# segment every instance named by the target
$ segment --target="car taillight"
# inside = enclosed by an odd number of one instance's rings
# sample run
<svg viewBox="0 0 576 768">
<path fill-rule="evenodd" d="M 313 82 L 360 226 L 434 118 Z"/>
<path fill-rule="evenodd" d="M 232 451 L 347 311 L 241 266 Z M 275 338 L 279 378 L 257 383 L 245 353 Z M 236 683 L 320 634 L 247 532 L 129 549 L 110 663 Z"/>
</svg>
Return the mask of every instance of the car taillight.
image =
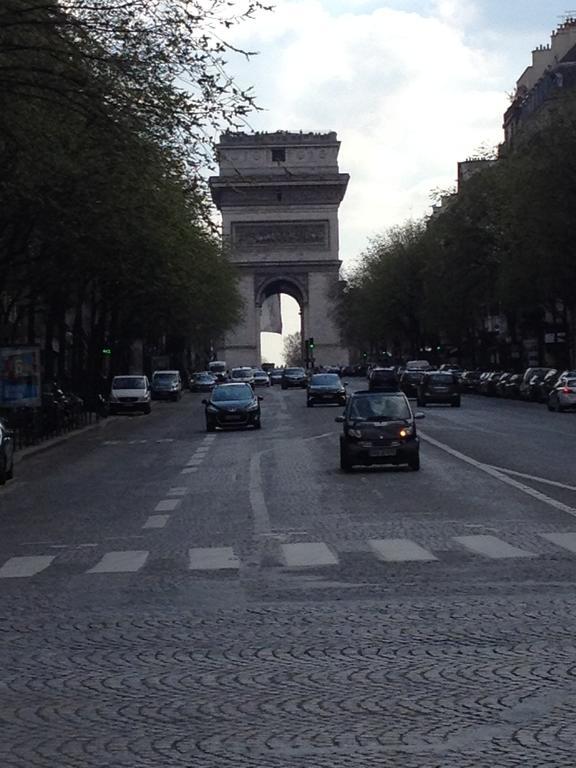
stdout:
<svg viewBox="0 0 576 768">
<path fill-rule="evenodd" d="M 575 391 L 569 387 L 565 386 L 562 388 L 562 392 L 566 394 L 571 394 Z"/>
</svg>

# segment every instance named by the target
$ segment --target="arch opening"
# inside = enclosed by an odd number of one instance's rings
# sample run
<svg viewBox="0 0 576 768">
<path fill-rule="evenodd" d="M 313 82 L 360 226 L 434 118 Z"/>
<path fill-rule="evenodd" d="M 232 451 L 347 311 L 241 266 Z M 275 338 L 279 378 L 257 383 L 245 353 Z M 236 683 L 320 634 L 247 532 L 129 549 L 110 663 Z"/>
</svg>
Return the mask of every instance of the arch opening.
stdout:
<svg viewBox="0 0 576 768">
<path fill-rule="evenodd" d="M 273 364 L 277 367 L 286 364 L 286 345 L 301 347 L 302 329 L 302 316 L 301 305 L 292 294 L 284 293 L 271 293 L 262 301 L 260 317 L 260 351 L 261 363 Z"/>
</svg>

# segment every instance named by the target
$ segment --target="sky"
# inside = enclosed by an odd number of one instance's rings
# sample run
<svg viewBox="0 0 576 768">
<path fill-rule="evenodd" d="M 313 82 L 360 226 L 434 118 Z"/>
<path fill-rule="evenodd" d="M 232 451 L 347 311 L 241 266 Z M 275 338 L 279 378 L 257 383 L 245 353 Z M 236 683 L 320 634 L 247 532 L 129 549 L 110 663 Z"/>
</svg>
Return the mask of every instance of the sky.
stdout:
<svg viewBox="0 0 576 768">
<path fill-rule="evenodd" d="M 571 9 L 564 0 L 275 0 L 275 9 L 233 29 L 232 43 L 243 49 L 259 52 L 248 60 L 230 56 L 227 70 L 242 88 L 252 86 L 260 111 L 248 116 L 245 131 L 336 131 L 341 142 L 339 169 L 351 175 L 348 192 L 340 208 L 340 254 L 344 274 L 356 263 L 374 235 L 430 212 L 433 192 L 454 187 L 458 162 L 476 154 L 481 147 L 495 147 L 502 139 L 502 119 L 517 80 L 531 61 L 531 50 L 549 42 L 551 33 Z M 285 334 L 297 328 L 297 311 L 283 303 Z M 278 356 L 278 341 L 266 356 Z"/>
</svg>

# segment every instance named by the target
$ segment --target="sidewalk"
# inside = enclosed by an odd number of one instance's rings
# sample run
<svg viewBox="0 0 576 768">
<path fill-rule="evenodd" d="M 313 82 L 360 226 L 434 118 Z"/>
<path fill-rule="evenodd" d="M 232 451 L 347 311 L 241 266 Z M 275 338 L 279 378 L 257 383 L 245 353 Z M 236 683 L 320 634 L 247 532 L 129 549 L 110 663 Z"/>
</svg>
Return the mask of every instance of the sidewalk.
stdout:
<svg viewBox="0 0 576 768">
<path fill-rule="evenodd" d="M 49 449 L 59 444 L 67 441 L 88 431 L 98 428 L 102 428 L 108 424 L 110 420 L 109 418 L 102 418 L 94 423 L 47 440 L 41 443 L 34 445 L 15 451 L 14 456 L 14 464 L 16 465 L 28 457 Z"/>
</svg>

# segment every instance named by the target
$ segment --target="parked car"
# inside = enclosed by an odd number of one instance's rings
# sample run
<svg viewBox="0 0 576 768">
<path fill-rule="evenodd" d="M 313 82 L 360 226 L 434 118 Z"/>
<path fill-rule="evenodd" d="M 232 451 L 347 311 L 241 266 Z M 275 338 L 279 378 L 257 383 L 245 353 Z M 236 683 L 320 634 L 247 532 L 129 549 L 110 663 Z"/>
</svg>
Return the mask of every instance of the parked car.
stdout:
<svg viewBox="0 0 576 768">
<path fill-rule="evenodd" d="M 372 369 L 369 378 L 369 390 L 374 391 L 399 391 L 400 388 L 398 376 L 395 368 L 391 367 L 377 367 Z"/>
<path fill-rule="evenodd" d="M 240 367 L 236 367 L 231 369 L 229 378 L 229 382 L 234 383 L 246 383 L 252 386 L 254 385 L 254 372 L 252 368 L 247 366 Z"/>
<path fill-rule="evenodd" d="M 450 372 L 446 371 L 433 371 L 424 373 L 418 386 L 417 395 L 417 406 L 424 407 L 430 403 L 445 404 L 460 408 L 461 402 L 460 390 L 456 376 Z"/>
<path fill-rule="evenodd" d="M 12 432 L 0 418 L 0 485 L 5 484 L 7 480 L 12 479 L 14 470 L 14 437 Z"/>
<path fill-rule="evenodd" d="M 536 398 L 539 403 L 547 403 L 549 394 L 555 386 L 563 371 L 556 369 L 551 369 L 544 377 L 538 381 Z"/>
<path fill-rule="evenodd" d="M 257 386 L 269 387 L 271 385 L 270 378 L 268 374 L 265 370 L 261 369 L 254 369 L 253 374 L 254 372 L 254 385 Z"/>
<path fill-rule="evenodd" d="M 513 374 L 510 372 L 504 372 L 495 377 L 494 382 L 494 386 L 495 394 L 499 397 L 505 397 L 507 383 L 510 378 Z"/>
<path fill-rule="evenodd" d="M 461 389 L 466 391 L 473 392 L 477 392 L 479 387 L 481 376 L 482 375 L 480 371 L 467 370 L 462 373 L 460 380 Z"/>
<path fill-rule="evenodd" d="M 340 438 L 340 468 L 346 472 L 351 471 L 354 465 L 389 464 L 397 465 L 406 464 L 413 470 L 420 470 L 419 445 L 415 421 L 424 417 L 423 413 L 413 413 L 407 398 L 402 392 L 389 392 L 361 391 L 353 394 L 348 399 L 344 414 L 336 418 L 337 423 L 343 423 L 343 432 Z"/>
<path fill-rule="evenodd" d="M 189 385 L 191 392 L 211 392 L 215 385 L 216 381 L 213 375 L 206 371 L 201 372 L 196 372 L 191 375 Z"/>
<path fill-rule="evenodd" d="M 282 375 L 281 383 L 281 387 L 283 390 L 294 387 L 306 388 L 308 380 L 306 372 L 302 367 L 291 367 L 289 368 L 285 368 Z"/>
<path fill-rule="evenodd" d="M 551 368 L 537 367 L 530 367 L 524 372 L 520 386 L 520 394 L 521 398 L 527 400 L 531 399 L 531 391 L 537 391 L 535 389 L 531 390 L 531 383 L 534 378 L 537 382 L 539 378 L 543 379 L 546 374 L 551 370 Z"/>
<path fill-rule="evenodd" d="M 181 398 L 182 392 L 182 382 L 179 370 L 163 370 L 161 371 L 155 371 L 152 376 L 151 385 L 151 393 L 152 399 L 169 399 L 177 402 Z"/>
<path fill-rule="evenodd" d="M 217 428 L 234 428 L 251 426 L 256 429 L 261 429 L 261 416 L 260 403 L 262 397 L 255 394 L 252 386 L 248 383 L 224 383 L 215 386 L 209 400 L 205 399 L 201 401 L 205 406 L 206 432 L 213 432 Z"/>
<path fill-rule="evenodd" d="M 569 409 L 576 408 L 576 375 L 570 376 L 562 376 L 558 381 L 556 385 L 549 395 L 548 400 L 548 410 L 559 412 Z"/>
<path fill-rule="evenodd" d="M 109 404 L 110 414 L 114 414 L 120 412 L 129 412 L 140 411 L 146 414 L 150 414 L 151 410 L 151 390 L 148 378 L 142 375 L 123 375 L 113 377 L 109 398 Z"/>
<path fill-rule="evenodd" d="M 522 374 L 514 373 L 509 376 L 506 381 L 503 390 L 503 397 L 510 399 L 518 399 L 520 396 L 520 386 L 522 379 Z"/>
<path fill-rule="evenodd" d="M 500 372 L 491 371 L 486 373 L 483 377 L 480 382 L 480 393 L 487 396 L 496 396 L 496 385 L 498 381 L 503 374 Z"/>
<path fill-rule="evenodd" d="M 338 405 L 344 406 L 346 402 L 346 391 L 345 386 L 342 382 L 339 375 L 335 373 L 319 373 L 311 376 L 307 388 L 307 407 L 311 407 L 319 403 L 335 403 Z"/>
</svg>

